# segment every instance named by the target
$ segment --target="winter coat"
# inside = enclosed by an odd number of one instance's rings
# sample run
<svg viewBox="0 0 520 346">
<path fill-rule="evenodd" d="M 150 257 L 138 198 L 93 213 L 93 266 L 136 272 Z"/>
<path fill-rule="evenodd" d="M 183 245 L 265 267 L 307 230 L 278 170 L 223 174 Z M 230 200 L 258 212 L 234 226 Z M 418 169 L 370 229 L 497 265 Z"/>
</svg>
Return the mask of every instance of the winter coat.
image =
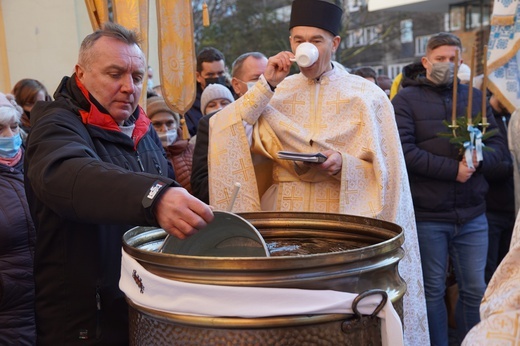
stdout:
<svg viewBox="0 0 520 346">
<path fill-rule="evenodd" d="M 464 223 L 484 213 L 486 208 L 485 201 L 488 185 L 482 173 L 499 164 L 503 154 L 503 137 L 499 134 L 486 139 L 485 145 L 493 151 L 483 151 L 484 158 L 477 170 L 467 182 L 461 183 L 456 181 L 459 164 L 462 158 L 460 149 L 449 142 L 449 138 L 440 137 L 439 133 L 451 131 L 443 124 L 443 119 L 451 123 L 453 92 L 452 85 L 437 86 L 425 78 L 425 70 L 421 63 L 406 66 L 403 72 L 402 90 L 392 100 L 408 172 L 416 217 L 417 221 L 430 221 Z M 459 83 L 457 94 L 457 116 L 466 116 L 469 87 Z M 472 116 L 474 119 L 481 109 L 481 91 L 473 89 Z M 490 124 L 489 131 L 497 127 L 496 122 L 492 116 L 488 118 Z M 493 114 L 488 103 L 487 114 Z"/>
<path fill-rule="evenodd" d="M 201 103 L 201 99 L 202 89 L 201 85 L 197 81 L 196 97 L 192 106 L 186 113 L 184 116 L 189 133 L 192 137 L 197 134 L 198 124 L 199 120 L 202 118 Z"/>
<path fill-rule="evenodd" d="M 190 180 L 191 180 L 192 165 L 194 149 L 195 145 L 187 140 L 178 139 L 176 142 L 166 148 L 165 147 L 166 153 L 168 158 L 172 164 L 174 169 L 177 182 L 189 192 L 191 193 L 192 191 Z M 181 129 L 178 130 L 181 132 Z"/>
<path fill-rule="evenodd" d="M 491 211 L 503 213 L 508 213 L 514 217 L 515 213 L 514 187 L 513 168 L 513 163 L 511 153 L 510 153 L 506 143 L 504 143 L 504 154 L 500 163 L 485 174 L 486 179 L 489 185 L 489 190 L 486 199 L 487 207 L 487 211 Z M 496 113 L 494 116 L 501 133 L 502 133 L 507 143 L 507 126 L 511 116 L 509 113 L 501 114 Z"/>
<path fill-rule="evenodd" d="M 34 312 L 34 292 L 33 263 L 35 240 L 35 231 L 25 196 L 22 167 L 23 163 L 23 158 L 19 163 L 12 167 L 0 163 L 0 291 L 0 345 L 34 345 L 36 341 L 36 332 Z"/>
<path fill-rule="evenodd" d="M 199 123 L 198 133 L 193 156 L 193 162 L 191 180 L 191 186 L 193 191 L 193 195 L 206 203 L 209 203 L 208 171 L 208 159 L 209 125 L 210 118 L 215 114 L 215 112 L 202 117 Z"/>
<path fill-rule="evenodd" d="M 128 306 L 118 284 L 120 276 L 122 237 L 126 231 L 137 225 L 159 226 L 152 211 L 155 202 L 167 186 L 178 186 L 167 174 L 172 172 L 159 139 L 142 109 L 138 107 L 129 120 L 136 125 L 131 138 L 121 132 L 118 126 L 74 76 L 64 78 L 54 96 L 55 102 L 37 103 L 31 114 L 31 131 L 28 138 L 26 168 L 26 183 L 27 197 L 38 235 L 35 256 L 36 312 L 38 343 L 42 345 L 100 344 L 115 345 L 128 343 Z"/>
</svg>

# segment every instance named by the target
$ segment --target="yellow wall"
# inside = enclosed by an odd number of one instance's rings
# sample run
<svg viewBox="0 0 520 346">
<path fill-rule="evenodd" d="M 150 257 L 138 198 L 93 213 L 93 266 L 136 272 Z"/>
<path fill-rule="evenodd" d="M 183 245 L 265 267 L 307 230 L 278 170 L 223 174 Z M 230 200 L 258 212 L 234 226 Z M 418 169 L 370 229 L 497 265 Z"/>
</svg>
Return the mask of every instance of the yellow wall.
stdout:
<svg viewBox="0 0 520 346">
<path fill-rule="evenodd" d="M 0 91 L 9 90 L 10 84 L 10 77 L 8 65 L 7 51 L 4 26 L 3 17 L 2 4 L 0 1 Z"/>
<path fill-rule="evenodd" d="M 93 31 L 92 29 L 84 0 L 0 0 L 0 91 L 9 92 L 17 81 L 23 78 L 31 78 L 36 79 L 43 83 L 52 95 L 64 75 L 71 75 L 75 64 L 80 44 L 84 37 Z M 156 72 L 154 76 L 154 83 L 159 85 L 157 49 L 157 35 L 155 1 L 150 1 L 150 24 L 149 63 Z"/>
</svg>

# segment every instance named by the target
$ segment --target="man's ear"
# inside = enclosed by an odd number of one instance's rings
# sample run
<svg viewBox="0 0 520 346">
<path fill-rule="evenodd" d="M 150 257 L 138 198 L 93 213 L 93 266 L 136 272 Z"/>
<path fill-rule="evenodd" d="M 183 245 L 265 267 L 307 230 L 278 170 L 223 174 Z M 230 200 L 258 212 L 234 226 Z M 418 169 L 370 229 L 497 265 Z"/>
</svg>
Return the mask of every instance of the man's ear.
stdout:
<svg viewBox="0 0 520 346">
<path fill-rule="evenodd" d="M 339 36 L 335 36 L 332 41 L 333 45 L 333 47 L 332 51 L 335 52 L 336 52 L 336 51 L 339 46 L 341 41 L 341 37 Z"/>
<path fill-rule="evenodd" d="M 236 95 L 241 96 L 242 96 L 240 90 L 240 81 L 238 81 L 238 79 L 234 77 L 232 77 L 231 82 L 232 87 Z"/>
<path fill-rule="evenodd" d="M 426 65 L 428 61 L 428 60 L 424 55 L 421 59 L 421 62 L 424 68 L 426 69 Z"/>
<path fill-rule="evenodd" d="M 74 69 L 75 71 L 75 73 L 78 78 L 78 79 L 82 80 L 84 73 L 84 71 L 83 67 L 82 67 L 78 64 L 76 64 Z"/>
<path fill-rule="evenodd" d="M 196 78 L 197 82 L 201 84 L 201 85 L 205 83 L 203 83 L 204 81 L 204 77 L 203 79 L 200 73 L 200 72 L 197 71 L 196 74 Z"/>
</svg>

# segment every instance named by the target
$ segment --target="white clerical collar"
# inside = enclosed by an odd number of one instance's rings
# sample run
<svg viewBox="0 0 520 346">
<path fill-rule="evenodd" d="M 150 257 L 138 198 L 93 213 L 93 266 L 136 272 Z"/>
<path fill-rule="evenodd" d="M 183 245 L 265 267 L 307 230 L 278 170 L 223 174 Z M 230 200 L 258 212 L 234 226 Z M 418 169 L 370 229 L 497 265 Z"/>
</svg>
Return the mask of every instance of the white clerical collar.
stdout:
<svg viewBox="0 0 520 346">
<path fill-rule="evenodd" d="M 331 62 L 332 67 L 331 69 L 325 72 L 317 78 L 316 78 L 313 80 L 317 83 L 320 83 L 323 78 L 324 77 L 328 77 L 334 73 L 335 72 L 334 69 L 335 68 L 333 64 Z"/>
</svg>

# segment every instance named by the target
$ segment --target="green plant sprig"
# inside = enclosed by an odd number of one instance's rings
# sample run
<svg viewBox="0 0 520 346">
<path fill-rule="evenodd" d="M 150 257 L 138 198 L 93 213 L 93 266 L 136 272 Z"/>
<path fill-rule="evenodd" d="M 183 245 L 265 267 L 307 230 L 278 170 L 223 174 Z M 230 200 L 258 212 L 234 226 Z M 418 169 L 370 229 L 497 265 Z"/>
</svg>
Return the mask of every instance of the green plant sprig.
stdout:
<svg viewBox="0 0 520 346">
<path fill-rule="evenodd" d="M 453 144 L 459 148 L 461 155 L 465 149 L 463 144 L 470 141 L 470 133 L 468 130 L 468 120 L 466 116 L 456 117 L 456 127 L 453 127 L 451 122 L 446 121 L 448 120 L 443 120 L 443 124 L 450 130 L 447 132 L 442 132 L 438 133 L 438 137 L 449 138 L 449 142 Z M 481 122 L 482 122 L 481 113 L 479 113 L 472 119 L 473 127 L 478 127 L 483 133 Z M 498 133 L 498 129 L 494 128 L 496 129 L 491 130 L 487 130 L 482 136 L 482 142 Z M 483 146 L 483 151 L 493 151 L 493 148 Z"/>
</svg>

